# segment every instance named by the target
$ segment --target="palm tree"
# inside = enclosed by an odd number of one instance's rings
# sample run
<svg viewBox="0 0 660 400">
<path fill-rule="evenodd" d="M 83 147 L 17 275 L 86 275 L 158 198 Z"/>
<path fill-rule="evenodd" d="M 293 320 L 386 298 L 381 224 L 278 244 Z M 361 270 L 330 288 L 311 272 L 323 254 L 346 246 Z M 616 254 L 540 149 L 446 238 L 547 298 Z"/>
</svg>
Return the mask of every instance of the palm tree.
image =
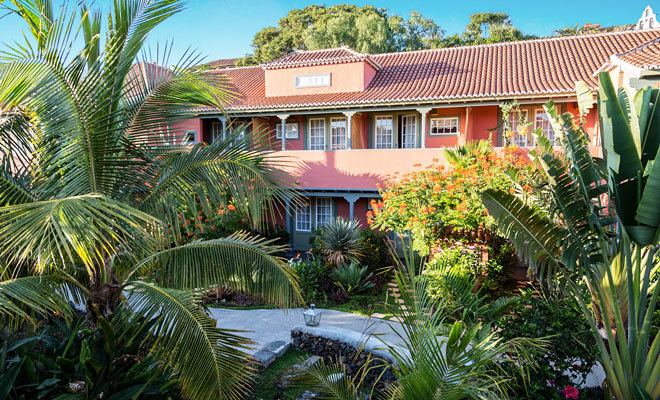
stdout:
<svg viewBox="0 0 660 400">
<path fill-rule="evenodd" d="M 261 238 L 240 232 L 223 239 L 180 243 L 178 211 L 202 198 L 202 207 L 209 210 L 230 202 L 259 229 L 273 215 L 282 196 L 287 195 L 287 178 L 279 172 L 277 159 L 265 156 L 265 140 L 255 132 L 249 143 L 234 136 L 207 146 L 182 144 L 180 122 L 194 114 L 196 107 L 220 108 L 235 97 L 225 77 L 190 68 L 199 60 L 187 53 L 175 67 L 162 68 L 139 57 L 149 31 L 184 7 L 178 0 L 116 0 L 105 21 L 107 30 L 101 38 L 102 14 L 83 5 L 79 9 L 55 11 L 50 0 L 15 0 L 10 10 L 26 21 L 33 36 L 6 48 L 0 57 L 0 135 L 3 150 L 0 180 L 0 315 L 7 322 L 29 319 L 33 313 L 68 315 L 68 300 L 81 300 L 89 317 L 100 326 L 130 323 L 136 314 L 159 320 L 151 331 L 150 351 L 163 364 L 178 374 L 182 393 L 190 399 L 241 398 L 251 371 L 247 365 L 243 348 L 250 342 L 230 331 L 219 328 L 200 306 L 194 294 L 219 284 L 251 293 L 284 307 L 301 301 L 295 274 L 278 255 L 282 249 Z M 166 65 L 167 57 L 161 57 L 158 64 Z M 80 52 L 73 51 L 82 40 Z"/>
<path fill-rule="evenodd" d="M 558 116 L 552 103 L 545 105 L 555 132 L 562 147 L 563 155 L 556 153 L 547 138 L 540 132 L 536 133 L 538 147 L 535 151 L 536 161 L 547 180 L 551 198 L 549 210 L 537 206 L 537 199 L 490 189 L 482 195 L 488 211 L 497 219 L 499 229 L 514 242 L 519 253 L 529 261 L 535 276 L 546 283 L 555 284 L 562 276 L 571 293 L 577 298 L 596 338 L 610 393 L 617 399 L 660 398 L 660 334 L 651 340 L 650 329 L 660 290 L 657 282 L 660 217 L 660 169 L 656 164 L 660 141 L 660 121 L 657 107 L 660 90 L 651 87 L 635 92 L 628 88 L 614 89 L 608 73 L 601 73 L 598 100 L 604 159 L 593 158 L 587 147 L 588 138 L 580 122 L 568 113 Z M 585 84 L 579 84 L 577 88 L 582 117 L 594 103 L 592 93 Z M 579 282 L 584 283 L 591 295 L 591 299 L 583 297 Z M 603 325 L 607 343 L 599 331 L 599 324 Z M 588 306 L 589 302 L 593 307 L 593 315 Z"/>
</svg>

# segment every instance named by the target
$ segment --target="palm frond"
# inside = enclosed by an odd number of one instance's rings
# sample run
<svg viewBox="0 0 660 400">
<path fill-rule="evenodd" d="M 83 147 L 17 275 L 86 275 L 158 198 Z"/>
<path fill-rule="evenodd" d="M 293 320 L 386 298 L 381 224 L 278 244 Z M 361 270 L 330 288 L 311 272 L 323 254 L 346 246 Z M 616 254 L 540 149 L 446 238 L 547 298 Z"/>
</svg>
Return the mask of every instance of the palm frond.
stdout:
<svg viewBox="0 0 660 400">
<path fill-rule="evenodd" d="M 232 144 L 229 140 L 216 142 L 208 146 L 200 144 L 185 152 L 171 155 L 163 164 L 161 173 L 147 194 L 140 202 L 139 208 L 154 214 L 160 214 L 159 209 L 176 204 L 186 204 L 201 193 L 215 206 L 231 200 L 238 211 L 251 218 L 257 228 L 274 216 L 278 205 L 283 205 L 283 198 L 291 195 L 291 191 L 286 187 L 290 185 L 290 178 L 284 174 L 273 157 L 266 158 L 258 138 L 256 142 L 249 143 L 244 141 Z M 165 220 L 169 219 L 172 215 L 162 215 Z M 174 226 L 175 220 L 169 223 Z"/>
<path fill-rule="evenodd" d="M 566 231 L 558 226 L 540 211 L 529 206 L 515 196 L 502 191 L 490 189 L 482 193 L 482 199 L 488 211 L 498 221 L 498 228 L 507 238 L 513 242 L 519 255 L 530 263 L 540 280 L 547 278 L 552 279 L 555 273 L 565 268 L 558 260 L 561 254 L 561 242 L 566 236 Z"/>
<path fill-rule="evenodd" d="M 298 284 L 298 278 L 294 270 L 278 254 L 282 248 L 265 239 L 242 232 L 237 232 L 225 238 L 194 242 L 155 253 L 140 263 L 134 270 L 142 274 L 154 271 L 161 285 L 182 290 L 195 290 L 206 289 L 217 286 L 226 286 L 239 291 L 262 297 L 267 302 L 287 307 L 303 303 Z"/>
<path fill-rule="evenodd" d="M 122 249 L 130 248 L 136 251 L 141 250 L 135 247 L 137 237 L 148 237 L 158 229 L 158 221 L 146 214 L 115 201 L 99 195 L 86 195 L 82 196 L 8 206 L 0 208 L 0 257 L 7 259 L 11 263 L 20 264 L 24 262 L 34 266 L 39 273 L 48 268 L 56 268 L 81 263 L 86 266 L 91 276 L 95 274 L 94 270 L 105 263 L 105 259 L 113 256 Z M 153 249 L 155 244 L 153 240 L 145 243 L 142 252 L 147 252 Z"/>
<path fill-rule="evenodd" d="M 253 372 L 248 365 L 249 356 L 243 351 L 252 344 L 249 340 L 237 335 L 237 331 L 216 328 L 216 322 L 209 317 L 188 293 L 172 289 L 161 288 L 144 282 L 135 281 L 129 286 L 125 307 L 113 321 L 121 328 L 121 324 L 129 324 L 131 312 L 149 319 L 156 318 L 159 322 L 151 329 L 154 339 L 151 350 L 155 357 L 178 373 L 182 392 L 187 398 L 202 399 L 239 399 L 245 396 L 247 389 L 246 383 Z"/>
<path fill-rule="evenodd" d="M 53 276 L 29 276 L 0 281 L 0 316 L 10 324 L 14 321 L 22 319 L 32 322 L 32 315 L 35 313 L 45 316 L 49 314 L 62 315 L 66 317 L 71 317 L 71 310 L 67 301 L 74 300 L 73 295 L 67 299 L 67 290 L 62 280 Z"/>
</svg>

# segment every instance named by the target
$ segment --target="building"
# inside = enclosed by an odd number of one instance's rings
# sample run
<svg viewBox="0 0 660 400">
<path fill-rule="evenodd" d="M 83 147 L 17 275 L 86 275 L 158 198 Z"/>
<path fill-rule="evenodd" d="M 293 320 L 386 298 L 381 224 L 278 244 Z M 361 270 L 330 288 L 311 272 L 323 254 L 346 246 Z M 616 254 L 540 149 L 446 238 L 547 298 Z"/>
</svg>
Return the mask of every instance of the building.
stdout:
<svg viewBox="0 0 660 400">
<path fill-rule="evenodd" d="M 642 15 L 635 26 L 635 29 L 639 30 L 650 29 L 655 29 L 660 28 L 660 24 L 657 19 L 655 14 L 652 9 L 650 5 L 648 5 L 643 12 Z"/>
<path fill-rule="evenodd" d="M 313 51 L 297 51 L 273 62 L 258 66 L 220 69 L 209 73 L 225 75 L 239 97 L 222 112 L 214 109 L 199 109 L 198 118 L 185 122 L 183 129 L 197 141 L 211 142 L 242 122 L 249 122 L 252 131 L 267 131 L 278 156 L 285 156 L 294 162 L 285 169 L 294 178 L 306 197 L 304 205 L 290 211 L 285 223 L 292 235 L 293 248 L 309 249 L 309 238 L 316 227 L 337 215 L 364 221 L 370 199 L 378 197 L 377 185 L 390 176 L 396 176 L 442 159 L 442 148 L 480 139 L 491 140 L 495 146 L 503 146 L 501 103 L 516 100 L 520 105 L 520 112 L 536 127 L 541 128 L 552 139 L 554 135 L 542 105 L 552 99 L 561 110 L 576 113 L 575 81 L 583 81 L 596 91 L 598 71 L 608 70 L 618 83 L 641 81 L 658 72 L 660 30 L 645 29 L 484 45 L 382 54 L 362 54 L 345 47 Z M 596 113 L 593 109 L 586 119 L 587 132 L 595 146 L 599 144 Z M 534 137 L 515 134 L 511 141 L 522 147 L 534 146 Z M 513 113 L 509 116 L 514 126 L 523 115 Z"/>
</svg>

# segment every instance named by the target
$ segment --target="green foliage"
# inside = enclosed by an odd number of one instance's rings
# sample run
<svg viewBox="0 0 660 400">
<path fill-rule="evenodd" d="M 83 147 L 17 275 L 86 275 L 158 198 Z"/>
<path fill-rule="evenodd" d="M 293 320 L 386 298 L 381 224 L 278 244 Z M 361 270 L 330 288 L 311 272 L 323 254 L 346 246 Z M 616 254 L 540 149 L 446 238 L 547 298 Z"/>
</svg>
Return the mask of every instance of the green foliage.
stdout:
<svg viewBox="0 0 660 400">
<path fill-rule="evenodd" d="M 487 212 L 481 200 L 481 193 L 485 190 L 495 188 L 507 191 L 514 191 L 518 189 L 507 174 L 509 169 L 515 169 L 519 177 L 523 180 L 520 190 L 531 190 L 525 183 L 530 167 L 527 161 L 511 148 L 506 148 L 503 157 L 495 153 L 491 143 L 487 141 L 477 141 L 445 151 L 447 159 L 451 164 L 450 169 L 441 164 L 435 164 L 387 182 L 385 188 L 380 190 L 382 201 L 373 203 L 373 211 L 367 214 L 372 227 L 397 232 L 412 232 L 413 248 L 423 255 L 428 255 L 433 247 L 438 246 L 440 241 L 457 229 L 473 231 L 495 228 L 494 220 Z"/>
<path fill-rule="evenodd" d="M 300 288 L 303 299 L 308 303 L 315 302 L 320 303 L 327 300 L 327 296 L 334 286 L 330 274 L 330 268 L 324 263 L 319 260 L 313 259 L 299 259 L 291 259 L 289 263 L 297 274 L 300 280 Z"/>
<path fill-rule="evenodd" d="M 513 26 L 508 14 L 500 12 L 482 12 L 470 15 L 470 21 L 466 27 L 463 36 L 463 44 L 487 44 L 523 40 L 535 38 L 535 36 L 525 35 L 517 28 Z"/>
<path fill-rule="evenodd" d="M 375 274 L 382 272 L 382 269 L 391 265 L 392 265 L 388 244 L 389 240 L 387 234 L 370 229 L 365 229 L 360 231 L 360 240 L 362 241 L 363 253 L 359 260 L 359 265 L 367 267 L 369 271 Z"/>
<path fill-rule="evenodd" d="M 660 335 L 650 336 L 652 322 L 660 290 L 656 276 L 660 263 L 657 257 L 660 222 L 657 200 L 660 196 L 656 176 L 655 159 L 660 149 L 660 115 L 657 111 L 660 89 L 648 87 L 635 93 L 629 88 L 615 90 L 608 73 L 600 73 L 599 78 L 598 108 L 604 160 L 594 159 L 587 146 L 589 138 L 584 131 L 583 120 L 576 121 L 569 112 L 558 117 L 553 102 L 546 103 L 546 111 L 565 156 L 558 155 L 541 131 L 536 134 L 538 147 L 534 153 L 545 177 L 552 197 L 549 209 L 544 213 L 531 206 L 536 199 L 519 198 L 509 193 L 494 190 L 484 193 L 484 201 L 506 235 L 511 238 L 520 254 L 530 260 L 533 272 L 554 284 L 562 276 L 568 276 L 566 283 L 571 294 L 575 297 L 591 327 L 607 377 L 608 389 L 616 399 L 660 397 L 660 370 L 654 367 L 660 362 Z M 591 296 L 585 296 L 575 281 L 585 280 Z M 604 325 L 605 341 L 599 330 L 600 323 Z"/>
<path fill-rule="evenodd" d="M 73 296 L 103 333 L 118 336 L 142 323 L 131 316 L 144 314 L 157 323 L 152 327 L 153 341 L 149 356 L 169 373 L 177 373 L 179 390 L 189 399 L 225 398 L 236 399 L 244 396 L 251 371 L 234 367 L 246 364 L 245 340 L 225 330 L 219 329 L 192 294 L 180 291 L 193 288 L 201 292 L 222 285 L 251 292 L 281 306 L 301 302 L 296 275 L 279 255 L 283 249 L 264 239 L 239 232 L 221 239 L 189 241 L 182 233 L 180 210 L 198 205 L 206 212 L 232 206 L 252 230 L 263 231 L 291 191 L 287 187 L 289 180 L 276 161 L 267 157 L 269 146 L 266 136 L 252 131 L 250 142 L 233 137 L 209 144 L 188 145 L 180 121 L 196 117 L 196 107 L 220 109 L 234 98 L 226 79 L 194 68 L 200 58 L 188 53 L 175 66 L 168 60 L 169 46 L 150 60 L 139 58 L 155 53 L 141 49 L 150 31 L 183 8 L 183 2 L 174 0 L 116 1 L 110 5 L 104 25 L 99 11 L 79 2 L 79 9 L 54 11 L 54 1 L 15 0 L 7 10 L 23 19 L 30 31 L 14 46 L 4 49 L 0 65 L 0 103 L 8 120 L 0 123 L 3 160 L 0 169 L 0 312 L 3 321 L 30 320 L 33 314 L 68 313 L 63 304 Z M 136 280 L 138 276 L 160 286 Z M 114 373 L 112 364 L 104 373 Z"/>
<path fill-rule="evenodd" d="M 373 274 L 369 272 L 367 266 L 360 267 L 355 263 L 351 261 L 350 265 L 343 263 L 331 272 L 331 276 L 334 281 L 335 285 L 347 294 L 360 293 L 374 287 L 376 285 L 369 280 Z"/>
<path fill-rule="evenodd" d="M 278 358 L 267 368 L 259 372 L 258 376 L 255 380 L 255 383 L 247 399 L 250 400 L 267 400 L 278 399 L 295 400 L 301 391 L 291 388 L 286 389 L 283 393 L 276 385 L 281 376 L 289 372 L 293 366 L 301 362 L 312 355 L 300 349 L 293 348 L 289 348 L 282 356 Z"/>
<path fill-rule="evenodd" d="M 525 290 L 513 310 L 500 318 L 495 325 L 501 332 L 503 338 L 508 339 L 516 337 L 541 338 L 546 337 L 550 339 L 551 347 L 540 356 L 537 368 L 530 370 L 530 378 L 528 382 L 518 379 L 511 384 L 511 395 L 516 398 L 553 399 L 564 398 L 561 392 L 567 385 L 578 386 L 585 382 L 587 375 L 596 362 L 598 354 L 596 342 L 577 302 L 572 298 L 554 292 Z M 568 371 L 569 375 L 564 375 L 564 371 Z"/>
<path fill-rule="evenodd" d="M 301 9 L 293 9 L 283 18 L 279 20 L 277 27 L 267 27 L 256 33 L 252 43 L 255 52 L 238 61 L 238 65 L 252 65 L 271 61 L 297 50 L 311 50 L 343 46 L 347 46 L 359 52 L 372 53 L 380 53 L 407 50 L 414 50 L 439 47 L 443 31 L 430 19 L 424 17 L 416 11 L 411 11 L 408 19 L 389 14 L 387 9 L 370 6 L 359 6 L 348 4 L 339 4 L 331 6 L 311 5 Z"/>
<path fill-rule="evenodd" d="M 395 313 L 404 323 L 392 328 L 403 342 L 395 345 L 383 341 L 382 345 L 396 360 L 398 368 L 393 368 L 398 383 L 377 394 L 383 399 L 434 399 L 501 398 L 506 396 L 508 384 L 511 379 L 504 365 L 519 366 L 522 359 L 533 361 L 532 355 L 548 348 L 546 339 L 531 339 L 519 338 L 504 340 L 479 323 L 457 321 L 448 323 L 444 318 L 444 310 L 433 312 L 433 302 L 429 300 L 423 277 L 413 274 L 418 267 L 409 263 L 406 267 L 399 265 L 398 271 L 395 279 L 404 304 L 397 303 Z M 364 373 L 380 366 L 368 360 L 360 370 L 349 373 L 341 362 L 333 365 L 320 364 L 298 377 L 295 382 L 303 388 L 311 388 L 322 395 L 323 399 L 355 400 L 360 393 L 373 393 L 375 386 L 365 384 Z M 526 369 L 518 368 L 515 372 L 526 377 Z M 412 260 L 412 252 L 405 255 L 407 260 Z M 343 374 L 337 379 L 337 373 Z"/>
<path fill-rule="evenodd" d="M 152 338 L 149 332 L 158 321 L 135 315 L 134 323 L 121 330 L 116 330 L 106 322 L 102 323 L 103 328 L 99 330 L 81 317 L 68 323 L 61 320 L 54 320 L 36 333 L 21 339 L 9 337 L 2 342 L 0 357 L 5 363 L 0 362 L 0 379 L 14 372 L 13 382 L 1 387 L 8 390 L 9 398 L 55 398 L 59 396 L 72 396 L 67 398 L 92 399 L 111 394 L 113 399 L 128 399 L 136 397 L 147 399 L 179 398 L 176 385 L 179 380 L 166 371 L 148 351 L 148 345 Z M 6 398 L 0 388 L 0 399 Z"/>
<path fill-rule="evenodd" d="M 323 257 L 326 262 L 336 266 L 349 262 L 358 262 L 363 253 L 363 243 L 360 237 L 360 226 L 358 220 L 347 220 L 341 217 L 337 217 L 323 225 L 317 230 L 315 238 L 315 246 Z"/>
</svg>

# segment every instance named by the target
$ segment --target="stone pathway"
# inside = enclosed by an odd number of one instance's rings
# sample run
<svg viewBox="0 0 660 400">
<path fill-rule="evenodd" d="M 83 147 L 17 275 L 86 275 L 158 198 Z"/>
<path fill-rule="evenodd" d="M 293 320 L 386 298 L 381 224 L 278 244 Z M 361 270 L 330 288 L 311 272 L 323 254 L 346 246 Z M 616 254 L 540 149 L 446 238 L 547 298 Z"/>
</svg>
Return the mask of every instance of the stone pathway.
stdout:
<svg viewBox="0 0 660 400">
<path fill-rule="evenodd" d="M 252 340 L 257 344 L 247 352 L 253 355 L 272 343 L 281 342 L 286 344 L 290 343 L 291 331 L 296 326 L 304 325 L 304 319 L 302 314 L 304 310 L 300 308 L 287 310 L 276 309 L 238 310 L 220 308 L 209 308 L 212 315 L 218 322 L 217 327 L 247 331 L 239 334 Z M 399 323 L 373 318 L 366 317 L 361 315 L 333 310 L 321 309 L 323 311 L 320 327 L 332 327 L 345 329 L 360 333 L 366 337 L 370 335 L 378 335 L 388 343 L 397 344 L 403 342 L 394 332 L 392 328 L 402 331 Z M 282 351 L 273 344 L 273 352 Z"/>
</svg>

